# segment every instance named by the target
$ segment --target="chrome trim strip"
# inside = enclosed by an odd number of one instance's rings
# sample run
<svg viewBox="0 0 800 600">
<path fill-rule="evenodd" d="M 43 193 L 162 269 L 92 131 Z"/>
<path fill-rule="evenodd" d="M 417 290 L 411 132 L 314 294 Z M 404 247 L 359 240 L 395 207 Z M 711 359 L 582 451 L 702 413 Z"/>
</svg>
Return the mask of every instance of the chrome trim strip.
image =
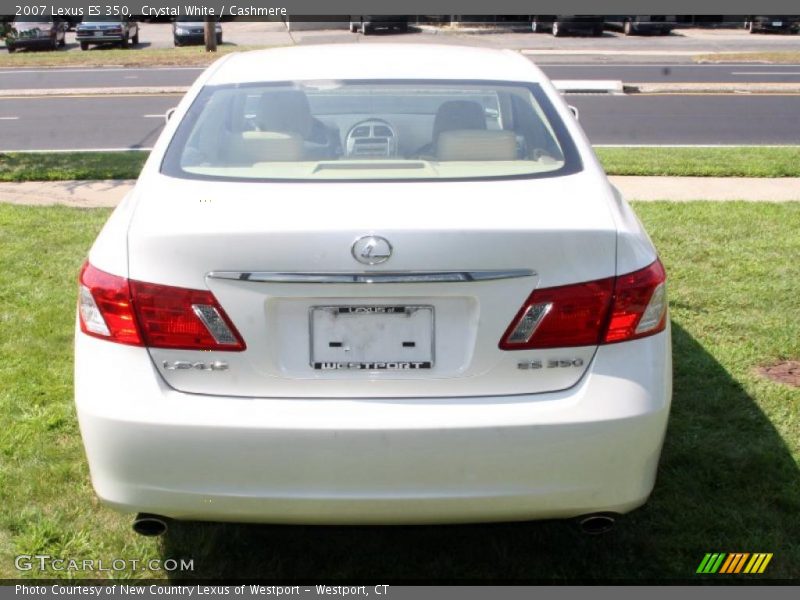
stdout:
<svg viewBox="0 0 800 600">
<path fill-rule="evenodd" d="M 383 283 L 435 283 L 484 281 L 530 277 L 537 274 L 531 269 L 511 269 L 509 270 L 484 270 L 466 271 L 376 272 L 354 273 L 332 272 L 328 273 L 298 272 L 248 272 L 214 271 L 207 274 L 208 278 L 269 283 L 314 283 L 333 284 L 356 283 L 360 284 Z"/>
</svg>

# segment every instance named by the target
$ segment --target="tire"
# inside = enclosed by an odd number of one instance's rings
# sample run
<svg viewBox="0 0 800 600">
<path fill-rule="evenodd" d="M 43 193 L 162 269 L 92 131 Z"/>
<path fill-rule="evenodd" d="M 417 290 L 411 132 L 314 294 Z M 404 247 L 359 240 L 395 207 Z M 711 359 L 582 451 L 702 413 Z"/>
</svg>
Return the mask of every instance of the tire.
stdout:
<svg viewBox="0 0 800 600">
<path fill-rule="evenodd" d="M 350 32 L 353 33 L 357 33 L 359 29 L 358 24 L 353 22 L 350 22 L 349 27 Z"/>
<path fill-rule="evenodd" d="M 80 42 L 80 49 L 83 51 L 85 51 L 89 49 L 89 44 L 86 42 L 82 42 L 84 41 Z"/>
<path fill-rule="evenodd" d="M 180 47 L 182 44 L 177 37 L 174 37 L 173 41 L 175 47 Z"/>
<path fill-rule="evenodd" d="M 539 33 L 543 30 L 542 29 L 538 22 L 534 19 L 531 23 L 531 32 L 534 33 Z"/>
<path fill-rule="evenodd" d="M 6 46 L 8 53 L 14 53 L 16 50 L 17 49 L 13 46 L 9 45 Z"/>
<path fill-rule="evenodd" d="M 596 37 L 600 37 L 602 36 L 604 31 L 602 27 L 598 27 L 600 28 L 596 28 L 593 32 L 593 36 Z"/>
<path fill-rule="evenodd" d="M 633 35 L 634 31 L 632 23 L 629 21 L 625 21 L 624 25 L 623 26 L 623 31 L 624 35 L 629 36 Z"/>
<path fill-rule="evenodd" d="M 563 32 L 557 21 L 554 21 L 552 27 L 552 35 L 555 37 L 561 37 L 563 34 Z"/>
<path fill-rule="evenodd" d="M 223 39 L 222 34 L 218 34 L 216 38 L 216 43 L 218 46 L 223 44 Z"/>
<path fill-rule="evenodd" d="M 133 36 L 132 41 L 134 45 L 138 45 L 139 43 L 139 32 L 137 28 L 137 33 Z"/>
<path fill-rule="evenodd" d="M 64 35 L 64 36 L 61 40 L 58 45 L 59 47 L 64 48 L 66 45 L 66 35 Z"/>
<path fill-rule="evenodd" d="M 52 42 L 51 40 L 50 50 L 53 51 L 57 50 L 59 43 L 57 37 L 53 37 Z"/>
<path fill-rule="evenodd" d="M 748 24 L 748 30 L 750 34 L 755 34 L 756 32 L 755 26 L 753 21 L 750 21 Z"/>
<path fill-rule="evenodd" d="M 129 47 L 130 41 L 128 35 L 126 34 L 122 39 L 120 42 L 120 48 L 124 49 L 128 49 Z"/>
<path fill-rule="evenodd" d="M 361 30 L 362 35 L 368 35 L 372 33 L 373 31 L 372 25 L 367 23 L 362 23 Z"/>
</svg>

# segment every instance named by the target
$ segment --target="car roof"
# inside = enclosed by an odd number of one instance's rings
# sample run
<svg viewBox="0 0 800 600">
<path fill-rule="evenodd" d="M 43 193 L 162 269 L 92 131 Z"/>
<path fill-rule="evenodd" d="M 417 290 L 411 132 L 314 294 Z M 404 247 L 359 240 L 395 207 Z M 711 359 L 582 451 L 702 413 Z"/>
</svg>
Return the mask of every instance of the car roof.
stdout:
<svg viewBox="0 0 800 600">
<path fill-rule="evenodd" d="M 348 43 L 278 48 L 234 54 L 222 59 L 207 81 L 206 85 L 219 85 L 266 81 L 374 79 L 442 79 L 540 82 L 546 78 L 533 63 L 516 51 L 449 45 L 416 44 Z"/>
</svg>

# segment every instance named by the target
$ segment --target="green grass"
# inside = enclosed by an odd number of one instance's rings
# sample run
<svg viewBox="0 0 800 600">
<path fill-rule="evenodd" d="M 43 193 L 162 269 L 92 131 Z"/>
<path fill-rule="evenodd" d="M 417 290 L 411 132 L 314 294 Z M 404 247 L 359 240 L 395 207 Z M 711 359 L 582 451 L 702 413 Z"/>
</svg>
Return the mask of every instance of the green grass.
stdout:
<svg viewBox="0 0 800 600">
<path fill-rule="evenodd" d="M 775 556 L 763 577 L 796 578 L 800 577 L 800 391 L 765 381 L 753 373 L 757 365 L 800 355 L 800 321 L 797 310 L 800 293 L 800 203 L 637 203 L 636 209 L 659 248 L 669 274 L 675 369 L 673 409 L 656 488 L 648 504 L 625 518 L 612 535 L 585 538 L 564 522 L 435 527 L 288 527 L 181 523 L 160 540 L 140 538 L 129 532 L 130 519 L 98 505 L 92 494 L 72 402 L 72 346 L 76 271 L 109 211 L 0 205 L 0 415 L 0 506 L 0 578 L 43 576 L 37 572 L 17 573 L 12 565 L 15 554 L 45 554 L 82 559 L 191 557 L 198 577 L 367 578 L 383 581 L 401 578 L 424 580 L 445 579 L 700 579 L 693 573 L 706 551 L 774 552 Z M 706 576 L 715 583 L 754 580 L 755 576 Z M 126 572 L 124 576 L 161 575 Z"/>
<path fill-rule="evenodd" d="M 800 177 L 800 146 L 783 147 L 680 148 L 596 148 L 596 152 L 609 175 L 721 176 L 764 177 Z M 125 152 L 12 153 L 0 153 L 0 181 L 48 181 L 82 179 L 133 179 L 137 177 L 147 157 L 147 152 Z"/>
<path fill-rule="evenodd" d="M 77 152 L 55 153 L 0 153 L 0 181 L 48 181 L 114 179 L 133 179 L 137 177 L 149 153 L 144 151 L 130 151 L 128 152 Z"/>
<path fill-rule="evenodd" d="M 176 48 L 135 48 L 125 49 L 117 48 L 93 47 L 86 51 L 19 51 L 10 55 L 6 50 L 4 44 L 0 45 L 0 68 L 27 67 L 66 67 L 70 66 L 89 67 L 117 66 L 132 67 L 161 66 L 207 66 L 223 55 L 233 52 L 240 52 L 267 48 L 271 46 L 240 46 L 226 43 L 219 46 L 216 53 L 206 53 L 204 46 L 192 46 Z"/>
<path fill-rule="evenodd" d="M 782 147 L 757 147 L 692 148 L 655 147 L 643 148 L 595 148 L 596 152 L 607 172 L 612 175 L 731 177 L 800 177 L 800 146 Z"/>
</svg>

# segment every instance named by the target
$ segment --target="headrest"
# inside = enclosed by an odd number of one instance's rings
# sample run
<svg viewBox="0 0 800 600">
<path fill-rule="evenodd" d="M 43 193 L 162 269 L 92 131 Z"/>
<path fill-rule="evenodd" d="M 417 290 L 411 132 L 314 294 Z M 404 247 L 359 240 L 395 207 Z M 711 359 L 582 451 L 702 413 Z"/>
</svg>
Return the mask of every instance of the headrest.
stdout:
<svg viewBox="0 0 800 600">
<path fill-rule="evenodd" d="M 297 133 L 304 139 L 308 139 L 312 131 L 313 121 L 308 100 L 304 92 L 300 90 L 281 90 L 265 92 L 261 95 L 258 123 L 260 128 L 264 131 L 270 131 L 290 133 Z"/>
<path fill-rule="evenodd" d="M 441 133 L 445 131 L 460 130 L 482 130 L 486 129 L 486 120 L 483 107 L 478 103 L 474 101 L 448 101 L 443 103 L 438 109 L 434 120 L 433 133 L 433 139 L 436 140 Z"/>
<path fill-rule="evenodd" d="M 437 161 L 496 161 L 515 160 L 517 156 L 517 146 L 515 134 L 511 131 L 501 130 L 458 130 L 443 132 L 439 138 L 436 149 Z"/>
</svg>

